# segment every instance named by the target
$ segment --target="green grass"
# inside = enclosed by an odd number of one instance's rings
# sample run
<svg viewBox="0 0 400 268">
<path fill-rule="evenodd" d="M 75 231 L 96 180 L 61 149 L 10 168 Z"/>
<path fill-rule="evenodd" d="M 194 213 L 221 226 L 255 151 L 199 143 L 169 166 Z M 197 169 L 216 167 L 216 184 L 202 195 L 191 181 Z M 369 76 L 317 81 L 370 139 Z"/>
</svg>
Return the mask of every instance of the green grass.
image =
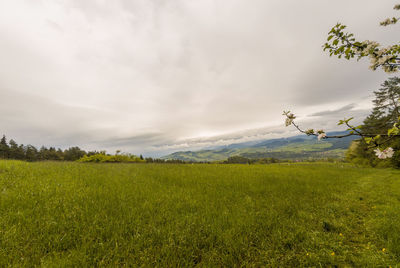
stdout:
<svg viewBox="0 0 400 268">
<path fill-rule="evenodd" d="M 95 164 L 71 163 L 28 163 L 13 161 L 0 161 L 0 266 L 48 266 L 52 267 L 75 266 L 162 266 L 166 267 L 187 266 L 292 266 L 363 266 L 396 267 L 400 260 L 400 172 L 388 169 L 364 169 L 341 164 L 207 165 Z"/>
</svg>

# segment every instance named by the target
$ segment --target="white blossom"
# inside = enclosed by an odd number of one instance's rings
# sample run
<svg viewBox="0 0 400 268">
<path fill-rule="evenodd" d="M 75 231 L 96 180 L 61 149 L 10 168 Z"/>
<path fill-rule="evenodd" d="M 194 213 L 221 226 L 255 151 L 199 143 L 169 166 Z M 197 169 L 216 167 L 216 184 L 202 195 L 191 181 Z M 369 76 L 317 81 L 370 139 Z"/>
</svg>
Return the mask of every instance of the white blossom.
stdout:
<svg viewBox="0 0 400 268">
<path fill-rule="evenodd" d="M 318 140 L 325 139 L 327 135 L 325 135 L 327 134 L 323 132 L 318 135 Z"/>
<path fill-rule="evenodd" d="M 386 148 L 386 149 L 382 151 L 378 148 L 374 150 L 375 153 L 378 158 L 381 159 L 392 158 L 394 153 L 394 152 L 393 148 L 390 147 Z"/>
</svg>

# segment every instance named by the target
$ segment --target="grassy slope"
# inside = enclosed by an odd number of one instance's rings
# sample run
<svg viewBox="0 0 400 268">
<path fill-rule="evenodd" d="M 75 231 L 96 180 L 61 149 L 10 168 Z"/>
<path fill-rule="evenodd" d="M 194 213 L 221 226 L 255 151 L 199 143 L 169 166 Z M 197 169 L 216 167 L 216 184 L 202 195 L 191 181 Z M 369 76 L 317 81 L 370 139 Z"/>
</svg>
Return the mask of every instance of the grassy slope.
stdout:
<svg viewBox="0 0 400 268">
<path fill-rule="evenodd" d="M 400 263 L 400 172 L 392 170 L 363 169 L 347 166 L 330 164 L 268 165 L 166 165 L 122 164 L 26 163 L 0 160 L 0 266 L 13 265 L 78 266 L 138 264 L 149 266 L 190 266 L 197 264 L 208 266 L 262 265 L 283 266 L 325 266 L 329 265 L 388 266 Z"/>
<path fill-rule="evenodd" d="M 195 161 L 199 162 L 204 161 L 215 161 L 224 160 L 231 156 L 239 155 L 245 157 L 256 159 L 257 158 L 264 158 L 273 157 L 283 159 L 307 159 L 311 157 L 316 159 L 332 157 L 333 158 L 343 158 L 347 149 L 340 148 L 336 148 L 335 144 L 328 141 L 319 142 L 308 140 L 304 140 L 304 141 L 280 146 L 272 148 L 266 147 L 231 148 L 218 149 L 212 150 L 204 150 L 192 152 L 191 151 L 183 152 L 178 152 L 162 157 L 165 159 L 178 159 L 188 161 Z"/>
</svg>

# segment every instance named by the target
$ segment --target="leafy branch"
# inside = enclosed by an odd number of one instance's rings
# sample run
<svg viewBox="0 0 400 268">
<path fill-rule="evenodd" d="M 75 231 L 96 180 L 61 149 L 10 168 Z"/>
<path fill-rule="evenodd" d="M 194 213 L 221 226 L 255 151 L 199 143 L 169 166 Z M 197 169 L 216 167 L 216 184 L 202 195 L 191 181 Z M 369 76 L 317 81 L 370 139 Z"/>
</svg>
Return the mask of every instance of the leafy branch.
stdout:
<svg viewBox="0 0 400 268">
<path fill-rule="evenodd" d="M 327 41 L 323 47 L 324 51 L 328 51 L 332 57 L 334 55 L 340 58 L 344 58 L 348 60 L 356 57 L 359 60 L 365 57 L 369 58 L 371 63 L 370 68 L 374 70 L 381 68 L 386 72 L 391 73 L 399 70 L 400 62 L 400 45 L 397 44 L 383 48 L 378 42 L 366 40 L 364 41 L 355 40 L 354 34 L 346 32 L 344 32 L 347 26 L 340 23 L 338 23 L 329 31 Z M 385 26 L 395 24 L 400 21 L 400 17 L 392 17 L 394 18 L 389 18 L 379 24 Z M 400 10 L 400 5 L 395 5 L 394 10 Z"/>
<path fill-rule="evenodd" d="M 333 139 L 343 138 L 351 136 L 357 136 L 361 137 L 364 142 L 369 145 L 369 148 L 377 148 L 376 153 L 378 157 L 383 159 L 392 157 L 394 150 L 389 147 L 382 151 L 378 148 L 382 145 L 386 144 L 390 141 L 395 137 L 400 137 L 400 131 L 399 127 L 400 117 L 398 118 L 399 122 L 395 123 L 392 128 L 388 129 L 387 134 L 365 133 L 361 131 L 363 125 L 355 126 L 349 123 L 355 118 L 346 119 L 338 121 L 338 125 L 346 125 L 349 132 L 348 134 L 340 135 L 327 135 L 324 130 L 318 130 L 310 129 L 304 130 L 295 122 L 296 116 L 289 111 L 284 111 L 282 115 L 286 116 L 285 125 L 288 126 L 292 125 L 300 132 L 305 134 L 309 136 L 316 136 L 318 140 L 325 139 Z M 386 137 L 386 139 L 382 140 L 383 137 Z M 387 149 L 387 154 L 384 153 Z"/>
</svg>

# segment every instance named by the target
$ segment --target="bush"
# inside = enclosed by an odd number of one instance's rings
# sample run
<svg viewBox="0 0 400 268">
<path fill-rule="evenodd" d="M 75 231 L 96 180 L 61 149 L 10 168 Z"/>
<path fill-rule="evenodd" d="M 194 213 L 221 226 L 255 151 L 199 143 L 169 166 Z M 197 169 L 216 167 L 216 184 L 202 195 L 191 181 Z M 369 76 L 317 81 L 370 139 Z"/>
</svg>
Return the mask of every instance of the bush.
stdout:
<svg viewBox="0 0 400 268">
<path fill-rule="evenodd" d="M 129 154 L 124 154 L 110 155 L 102 154 L 98 153 L 100 154 L 96 154 L 88 156 L 86 155 L 79 159 L 78 162 L 86 162 L 105 163 L 142 163 L 146 162 L 146 161 L 137 156 Z"/>
</svg>

